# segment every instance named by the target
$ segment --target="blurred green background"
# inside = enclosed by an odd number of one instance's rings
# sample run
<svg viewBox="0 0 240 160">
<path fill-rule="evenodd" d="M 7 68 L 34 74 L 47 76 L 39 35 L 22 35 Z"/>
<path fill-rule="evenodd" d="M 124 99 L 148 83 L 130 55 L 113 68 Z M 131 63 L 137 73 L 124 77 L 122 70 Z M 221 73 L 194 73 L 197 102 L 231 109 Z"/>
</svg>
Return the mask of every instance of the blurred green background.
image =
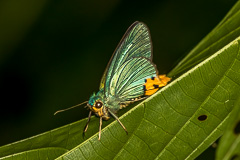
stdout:
<svg viewBox="0 0 240 160">
<path fill-rule="evenodd" d="M 144 22 L 149 28 L 151 33 L 153 44 L 154 63 L 156 63 L 160 73 L 168 73 L 180 59 L 185 55 L 204 37 L 214 28 L 231 8 L 237 0 L 211 0 L 213 1 L 201 0 L 196 1 L 189 0 L 175 1 L 171 0 L 151 1 L 142 0 L 134 1 L 107 0 L 103 1 L 99 0 L 90 0 L 88 1 L 76 0 L 71 1 L 67 0 L 0 0 L 0 89 L 1 93 L 0 100 L 0 124 L 1 128 L 0 137 L 0 145 L 6 144 L 44 132 L 81 119 L 88 116 L 88 111 L 82 107 L 54 116 L 53 113 L 57 110 L 65 108 L 86 101 L 93 92 L 98 90 L 101 77 L 108 62 L 116 46 L 129 26 L 136 20 Z"/>
</svg>

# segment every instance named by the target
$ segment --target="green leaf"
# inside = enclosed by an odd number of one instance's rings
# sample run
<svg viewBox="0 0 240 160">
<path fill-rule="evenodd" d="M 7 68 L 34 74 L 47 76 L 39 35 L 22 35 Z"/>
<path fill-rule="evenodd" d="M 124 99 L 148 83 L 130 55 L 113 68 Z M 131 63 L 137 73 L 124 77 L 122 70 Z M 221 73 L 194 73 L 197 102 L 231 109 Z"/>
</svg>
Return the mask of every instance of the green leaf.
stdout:
<svg viewBox="0 0 240 160">
<path fill-rule="evenodd" d="M 47 153 L 51 155 L 51 159 L 57 158 L 57 157 L 70 150 L 76 146 L 84 141 L 82 134 L 83 128 L 86 122 L 85 119 L 59 128 L 30 138 L 14 143 L 0 147 L 0 159 L 6 159 L 10 158 L 17 159 L 24 159 L 21 157 L 25 156 L 26 159 L 31 157 L 37 159 L 36 156 L 40 159 L 44 159 L 45 156 L 46 155 L 42 153 Z M 93 117 L 91 127 L 89 127 L 88 133 L 86 137 L 87 138 L 92 135 L 98 131 L 98 124 L 97 118 Z M 41 157 L 40 155 L 45 155 L 43 156 Z M 55 154 L 50 154 L 50 153 L 54 153 Z"/>
<path fill-rule="evenodd" d="M 240 36 L 239 38 L 240 14 L 239 12 L 240 4 L 239 0 L 237 3 L 218 26 L 205 38 L 190 53 L 170 74 L 173 78 L 171 83 L 149 98 L 138 105 L 128 110 L 120 110 L 126 113 L 119 118 L 129 131 L 128 136 L 118 123 L 112 119 L 104 123 L 101 140 L 99 142 L 97 136 L 99 122 L 99 118 L 93 117 L 91 122 L 85 140 L 82 136 L 82 131 L 87 120 L 85 119 L 21 141 L 0 147 L 0 159 L 46 159 L 46 157 L 50 159 L 58 158 L 59 159 L 133 159 L 194 159 L 223 134 L 230 117 L 234 105 L 239 105 L 238 97 L 240 88 L 240 61 L 239 48 Z M 176 79 L 174 79 L 176 75 L 180 76 Z"/>
<path fill-rule="evenodd" d="M 222 137 L 221 137 L 218 148 L 217 147 L 216 159 L 219 160 L 230 160 L 228 159 L 235 160 L 240 159 L 240 104 L 240 96 L 233 110 L 233 112 L 230 118 L 228 123 L 228 127 L 226 131 Z"/>
<path fill-rule="evenodd" d="M 240 74 L 239 70 L 240 66 L 239 47 L 240 37 L 234 41 L 171 83 L 155 95 L 133 108 L 121 117 L 121 120 L 125 125 L 129 131 L 129 135 L 126 135 L 119 124 L 115 121 L 103 129 L 101 142 L 97 140 L 98 138 L 96 134 L 59 158 L 66 159 L 93 159 L 97 158 L 104 159 L 167 159 L 194 159 L 218 138 L 222 135 L 230 114 L 233 108 L 234 103 L 238 97 L 240 86 Z"/>
</svg>

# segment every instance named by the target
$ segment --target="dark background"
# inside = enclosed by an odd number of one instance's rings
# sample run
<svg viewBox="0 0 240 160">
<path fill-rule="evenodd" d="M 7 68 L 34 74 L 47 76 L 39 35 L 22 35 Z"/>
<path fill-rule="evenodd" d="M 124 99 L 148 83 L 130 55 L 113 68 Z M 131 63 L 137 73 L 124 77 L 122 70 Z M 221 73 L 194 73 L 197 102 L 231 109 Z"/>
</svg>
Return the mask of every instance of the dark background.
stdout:
<svg viewBox="0 0 240 160">
<path fill-rule="evenodd" d="M 183 0 L 179 1 L 167 0 L 149 1 L 143 0 L 133 1 L 107 0 L 103 1 L 99 0 L 91 0 L 87 1 L 77 0 L 37 0 L 33 1 L 29 0 L 1 0 L 0 5 L 0 119 L 1 132 L 0 133 L 0 146 L 6 144 L 44 132 L 81 119 L 87 117 L 88 111 L 82 107 L 54 116 L 53 113 L 57 110 L 65 108 L 86 101 L 93 92 L 98 90 L 101 77 L 106 66 L 116 46 L 129 26 L 136 20 L 144 22 L 150 28 L 153 44 L 154 57 L 153 61 L 157 64 L 160 73 L 168 73 L 180 59 L 185 55 L 204 37 L 214 28 L 231 8 L 237 0 L 201 0 L 197 1 L 189 0 Z"/>
</svg>

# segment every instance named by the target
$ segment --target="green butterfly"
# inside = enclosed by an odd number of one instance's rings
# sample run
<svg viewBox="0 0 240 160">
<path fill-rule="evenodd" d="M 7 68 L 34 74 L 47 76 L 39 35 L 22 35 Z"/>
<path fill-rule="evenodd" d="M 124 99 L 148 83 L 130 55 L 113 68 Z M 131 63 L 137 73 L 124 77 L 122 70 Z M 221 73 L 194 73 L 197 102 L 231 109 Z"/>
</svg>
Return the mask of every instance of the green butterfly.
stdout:
<svg viewBox="0 0 240 160">
<path fill-rule="evenodd" d="M 86 132 L 89 124 L 92 113 L 93 112 L 96 116 L 100 117 L 99 136 L 99 141 L 101 137 L 101 132 L 102 120 L 108 120 L 111 116 L 115 118 L 126 132 L 127 133 L 126 129 L 116 115 L 116 112 L 131 103 L 142 99 L 146 98 L 154 93 L 161 87 L 165 86 L 170 79 L 164 75 L 158 75 L 158 71 L 152 61 L 152 47 L 150 35 L 149 31 L 147 27 L 144 23 L 137 21 L 130 26 L 124 35 L 117 47 L 107 66 L 102 78 L 100 85 L 99 91 L 91 96 L 87 104 L 90 110 L 87 123 L 84 129 L 84 133 Z"/>
<path fill-rule="evenodd" d="M 90 97 L 89 101 L 84 102 L 75 106 L 62 110 L 55 112 L 55 114 L 74 108 L 83 104 L 87 102 L 87 106 L 90 110 L 87 122 L 83 132 L 84 134 L 87 130 L 90 121 L 92 113 L 93 113 L 100 118 L 99 133 L 99 141 L 101 137 L 101 132 L 102 120 L 108 120 L 112 116 L 117 120 L 124 130 L 128 133 L 126 129 L 116 115 L 116 112 L 131 103 L 144 99 L 153 94 L 162 87 L 166 85 L 172 79 L 163 75 L 158 75 L 158 71 L 152 61 L 152 47 L 150 35 L 149 31 L 147 27 L 144 23 L 137 21 L 131 25 L 126 32 L 117 47 L 107 66 L 102 78 L 100 85 L 99 91 L 95 94 L 95 93 Z"/>
</svg>

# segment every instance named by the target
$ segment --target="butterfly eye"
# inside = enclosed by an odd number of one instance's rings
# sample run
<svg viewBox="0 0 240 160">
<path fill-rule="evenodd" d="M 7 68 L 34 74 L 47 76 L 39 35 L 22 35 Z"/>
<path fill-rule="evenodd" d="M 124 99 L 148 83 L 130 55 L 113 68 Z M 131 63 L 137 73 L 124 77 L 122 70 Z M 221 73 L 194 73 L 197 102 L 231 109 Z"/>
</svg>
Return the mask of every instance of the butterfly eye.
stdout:
<svg viewBox="0 0 240 160">
<path fill-rule="evenodd" d="M 95 107 L 97 108 L 101 108 L 103 104 L 101 103 L 103 102 L 96 102 Z"/>
</svg>

